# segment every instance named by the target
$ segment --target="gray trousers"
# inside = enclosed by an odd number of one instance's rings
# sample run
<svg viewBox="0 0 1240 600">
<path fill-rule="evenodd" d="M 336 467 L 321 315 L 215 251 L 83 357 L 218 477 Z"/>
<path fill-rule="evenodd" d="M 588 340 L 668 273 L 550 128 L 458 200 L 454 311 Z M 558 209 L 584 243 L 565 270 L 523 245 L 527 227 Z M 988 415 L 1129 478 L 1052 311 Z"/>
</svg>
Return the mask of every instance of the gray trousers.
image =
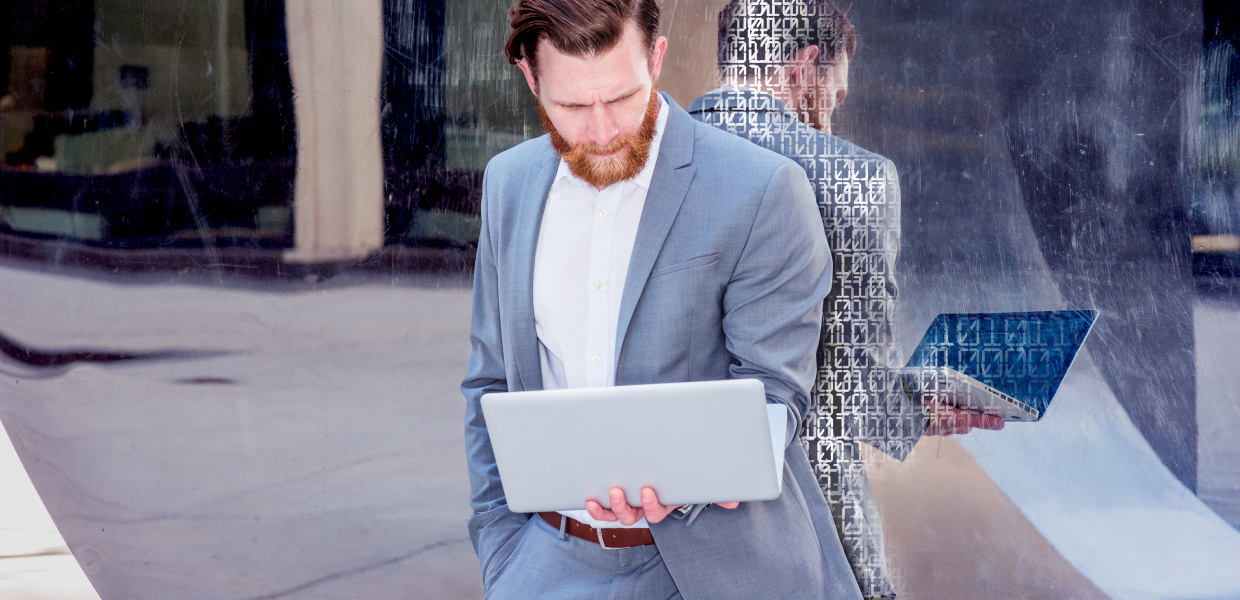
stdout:
<svg viewBox="0 0 1240 600">
<path fill-rule="evenodd" d="M 487 600 L 528 600 L 532 598 L 543 600 L 616 600 L 624 599 L 681 600 L 681 596 L 656 547 L 652 545 L 613 550 L 567 535 L 562 540 L 559 531 L 535 515 L 518 531 L 514 549 L 486 583 L 485 596 Z"/>
</svg>

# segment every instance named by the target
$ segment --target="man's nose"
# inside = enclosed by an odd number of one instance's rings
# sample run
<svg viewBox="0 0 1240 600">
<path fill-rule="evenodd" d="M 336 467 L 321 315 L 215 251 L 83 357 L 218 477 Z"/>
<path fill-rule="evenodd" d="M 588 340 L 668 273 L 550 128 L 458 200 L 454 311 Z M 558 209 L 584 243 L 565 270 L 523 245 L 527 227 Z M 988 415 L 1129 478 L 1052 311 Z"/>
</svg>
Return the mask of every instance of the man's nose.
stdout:
<svg viewBox="0 0 1240 600">
<path fill-rule="evenodd" d="M 601 107 L 596 107 L 592 109 L 587 126 L 587 136 L 590 141 L 600 146 L 606 146 L 615 138 L 619 131 L 616 126 L 615 121 L 607 111 Z"/>
</svg>

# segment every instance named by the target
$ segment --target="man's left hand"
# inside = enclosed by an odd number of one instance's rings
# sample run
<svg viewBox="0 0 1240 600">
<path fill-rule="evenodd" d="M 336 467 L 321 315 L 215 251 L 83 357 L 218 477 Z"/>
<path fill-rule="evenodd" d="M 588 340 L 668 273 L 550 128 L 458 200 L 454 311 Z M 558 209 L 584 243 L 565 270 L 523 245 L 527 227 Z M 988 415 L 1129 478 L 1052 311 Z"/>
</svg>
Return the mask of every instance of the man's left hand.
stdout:
<svg viewBox="0 0 1240 600">
<path fill-rule="evenodd" d="M 681 505 L 665 506 L 659 503 L 655 492 L 651 487 L 647 486 L 642 489 L 641 496 L 641 506 L 636 508 L 629 506 L 622 488 L 616 487 L 611 488 L 609 492 L 610 510 L 603 508 L 600 503 L 592 500 L 586 502 L 586 509 L 590 516 L 596 520 L 613 522 L 618 521 L 623 525 L 629 526 L 644 518 L 650 523 L 657 523 L 661 521 Z M 715 503 L 724 508 L 733 509 L 738 506 L 739 502 Z"/>
</svg>

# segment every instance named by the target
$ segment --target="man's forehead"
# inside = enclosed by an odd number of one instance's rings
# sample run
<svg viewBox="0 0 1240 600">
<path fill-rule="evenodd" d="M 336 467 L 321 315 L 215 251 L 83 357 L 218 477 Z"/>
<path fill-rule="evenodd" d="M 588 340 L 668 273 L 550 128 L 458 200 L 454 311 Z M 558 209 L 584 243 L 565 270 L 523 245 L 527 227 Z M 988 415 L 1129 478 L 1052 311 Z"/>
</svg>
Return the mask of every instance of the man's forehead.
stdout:
<svg viewBox="0 0 1240 600">
<path fill-rule="evenodd" d="M 545 37 L 540 39 L 537 48 L 537 79 L 545 100 L 561 103 L 587 103 L 597 100 L 613 100 L 639 89 L 649 82 L 649 57 L 634 24 L 630 23 L 618 44 L 604 51 L 583 55 L 565 53 L 557 48 Z"/>
<path fill-rule="evenodd" d="M 631 76 L 614 78 L 591 78 L 587 80 L 569 77 L 558 79 L 540 78 L 541 95 L 542 101 L 564 105 L 590 105 L 596 103 L 607 103 L 625 99 L 651 85 L 650 79 Z"/>
</svg>

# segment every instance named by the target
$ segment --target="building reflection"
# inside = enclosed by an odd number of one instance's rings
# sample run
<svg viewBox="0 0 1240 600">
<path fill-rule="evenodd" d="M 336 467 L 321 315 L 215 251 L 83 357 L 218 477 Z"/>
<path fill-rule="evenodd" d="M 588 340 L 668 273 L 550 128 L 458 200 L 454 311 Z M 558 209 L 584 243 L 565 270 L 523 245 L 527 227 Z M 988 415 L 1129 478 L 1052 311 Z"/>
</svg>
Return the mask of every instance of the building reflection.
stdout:
<svg viewBox="0 0 1240 600">
<path fill-rule="evenodd" d="M 0 0 L 0 375 L 0 418 L 73 552 L 104 598 L 393 596 L 415 588 L 425 597 L 479 597 L 481 586 L 463 524 L 468 512 L 458 384 L 468 356 L 469 266 L 478 231 L 480 187 L 490 157 L 543 131 L 521 74 L 502 57 L 508 0 Z M 1192 548 L 1209 548 L 1216 560 L 1240 556 L 1240 456 L 1235 347 L 1240 266 L 1240 38 L 1235 1 L 1210 0 L 1195 8 L 1124 2 L 888 1 L 851 9 L 862 45 L 834 132 L 896 161 L 904 203 L 898 336 L 909 350 L 938 313 L 1098 309 L 1099 335 L 1045 423 L 917 450 L 908 466 L 870 460 L 901 597 L 992 597 L 997 588 L 1025 598 L 1136 597 L 1130 588 L 1170 569 L 1192 574 L 1213 565 Z M 660 86 L 684 106 L 715 86 L 715 17 L 724 0 L 665 2 L 670 49 Z M 1180 525 L 1129 540 L 1126 556 L 1147 557 L 1122 585 L 1080 554 L 1114 555 L 1070 536 L 1104 522 L 1152 532 L 1160 514 L 1183 516 Z M 1168 575 L 1163 586 L 1229 598 L 1224 563 L 1193 582 Z M 1140 523 L 1125 521 L 1136 498 L 1152 502 Z M 1076 493 L 1070 505 L 1040 490 Z"/>
<path fill-rule="evenodd" d="M 162 253 L 159 260 L 201 265 L 216 250 L 286 251 L 291 260 L 355 259 L 389 246 L 467 249 L 475 242 L 481 172 L 490 156 L 540 131 L 529 100 L 516 93 L 518 80 L 495 51 L 507 33 L 500 3 L 385 1 L 334 7 L 330 3 L 247 0 L 132 2 L 117 0 L 6 0 L 0 43 L 6 50 L 2 146 L 5 166 L 0 171 L 0 228 L 10 237 L 109 249 L 184 249 L 181 253 Z M 368 69 L 376 84 L 346 79 Z M 296 87 L 297 71 L 307 80 Z M 353 224 L 332 229 L 342 219 Z"/>
</svg>

